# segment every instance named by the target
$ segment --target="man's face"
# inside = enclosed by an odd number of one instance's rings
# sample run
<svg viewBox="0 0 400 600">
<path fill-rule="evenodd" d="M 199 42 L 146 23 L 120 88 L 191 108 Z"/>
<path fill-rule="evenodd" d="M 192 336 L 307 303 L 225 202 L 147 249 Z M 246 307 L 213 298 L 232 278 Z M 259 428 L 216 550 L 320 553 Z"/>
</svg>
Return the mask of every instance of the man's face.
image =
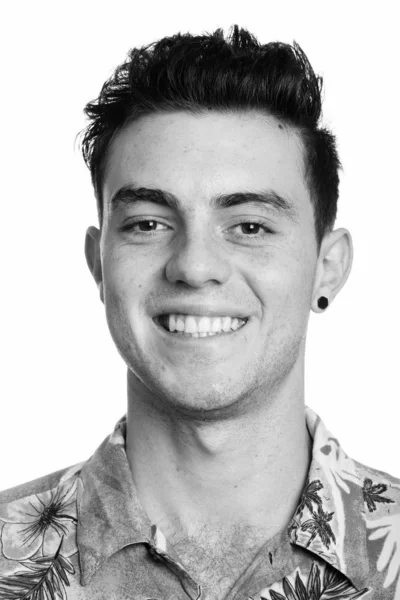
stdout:
<svg viewBox="0 0 400 600">
<path fill-rule="evenodd" d="M 113 141 L 104 180 L 104 222 L 100 245 L 107 320 L 114 342 L 128 366 L 156 402 L 187 411 L 221 409 L 222 413 L 273 395 L 285 381 L 301 383 L 305 341 L 317 256 L 313 210 L 304 177 L 302 148 L 298 136 L 275 119 L 252 113 L 232 114 L 210 113 L 198 116 L 176 112 L 145 117 L 125 128 Z M 247 323 L 236 331 L 198 338 L 168 332 L 153 319 L 165 313 L 246 317 Z M 212 200 L 221 195 L 249 192 L 268 192 L 284 198 L 291 206 L 291 212 L 260 203 L 244 203 L 226 207 L 213 206 Z M 125 201 L 116 202 L 115 196 L 123 187 L 159 189 L 174 195 L 179 204 L 173 208 L 152 202 L 151 192 L 140 202 L 128 202 L 132 195 L 125 191 Z"/>
</svg>

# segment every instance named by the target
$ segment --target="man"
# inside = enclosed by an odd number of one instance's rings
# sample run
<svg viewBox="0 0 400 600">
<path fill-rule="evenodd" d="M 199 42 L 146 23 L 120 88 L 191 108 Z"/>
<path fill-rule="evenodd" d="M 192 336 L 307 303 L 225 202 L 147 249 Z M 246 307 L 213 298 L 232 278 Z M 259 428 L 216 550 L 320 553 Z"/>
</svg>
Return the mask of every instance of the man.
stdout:
<svg viewBox="0 0 400 600">
<path fill-rule="evenodd" d="M 219 29 L 209 36 L 176 35 L 132 53 L 103 87 L 98 99 L 85 108 L 90 120 L 81 146 L 92 175 L 101 228 L 89 227 L 86 237 L 86 258 L 104 304 L 111 335 L 128 369 L 128 410 L 115 429 L 88 461 L 1 493 L 0 598 L 136 599 L 281 600 L 364 598 L 400 599 L 400 480 L 349 459 L 315 413 L 304 404 L 304 356 L 309 311 L 323 313 L 349 277 L 353 254 L 351 235 L 345 228 L 335 229 L 340 164 L 333 134 L 320 127 L 321 83 L 298 44 L 261 44 L 248 32 L 235 26 L 228 40 Z"/>
</svg>

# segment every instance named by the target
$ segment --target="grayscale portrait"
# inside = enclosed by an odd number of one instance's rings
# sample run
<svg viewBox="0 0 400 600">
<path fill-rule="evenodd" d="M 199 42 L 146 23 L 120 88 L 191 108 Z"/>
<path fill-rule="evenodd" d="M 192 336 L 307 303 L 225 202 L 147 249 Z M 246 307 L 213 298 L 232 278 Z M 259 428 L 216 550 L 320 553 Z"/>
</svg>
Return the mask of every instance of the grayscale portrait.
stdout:
<svg viewBox="0 0 400 600">
<path fill-rule="evenodd" d="M 353 168 L 340 142 L 346 119 L 338 129 L 324 115 L 325 100 L 332 116 L 342 100 L 353 108 L 352 94 L 328 87 L 300 35 L 290 41 L 267 35 L 261 25 L 241 23 L 234 14 L 227 26 L 165 28 L 144 43 L 132 33 L 116 63 L 104 65 L 93 49 L 82 53 L 82 70 L 96 82 L 96 93 L 79 91 L 84 124 L 73 132 L 86 188 L 71 183 L 67 163 L 61 164 L 57 184 L 44 192 L 46 208 L 40 208 L 40 189 L 22 169 L 40 134 L 19 141 L 20 179 L 12 189 L 33 189 L 30 211 L 39 210 L 29 238 L 16 232 L 25 208 L 8 227 L 17 248 L 24 247 L 25 295 L 13 309 L 18 321 L 18 340 L 10 351 L 16 364 L 35 362 L 35 378 L 22 368 L 13 385 L 25 391 L 13 418 L 5 421 L 10 441 L 1 445 L 4 483 L 0 496 L 0 600 L 331 600 L 338 599 L 400 600 L 400 485 L 398 459 L 383 444 L 382 418 L 389 422 L 386 436 L 392 439 L 398 426 L 398 385 L 391 402 L 382 386 L 382 399 L 375 393 L 372 363 L 364 365 L 362 353 L 375 353 L 374 361 L 393 373 L 399 352 L 370 341 L 395 298 L 387 280 L 380 290 L 380 306 L 367 322 L 356 317 L 368 289 L 347 292 L 356 258 L 358 230 L 368 230 L 370 249 L 375 244 L 368 219 L 385 228 L 395 198 L 376 198 L 375 212 L 357 197 L 357 224 L 339 217 L 341 177 Z M 388 128 L 393 117 L 377 84 L 359 84 L 360 100 L 375 90 L 377 109 Z M 53 72 L 58 97 L 67 86 L 62 77 L 68 63 L 67 52 Z M 64 113 L 52 101 L 48 107 L 55 138 Z M 26 350 L 23 331 L 28 318 L 39 334 Z M 57 149 L 68 144 L 61 138 L 47 149 L 50 160 L 63 163 Z M 43 320 L 28 305 L 34 295 L 45 309 Z M 367 145 L 373 129 L 366 123 L 357 147 Z M 371 375 L 371 396 L 356 393 L 359 380 L 367 388 Z M 35 442 L 46 442 L 46 463 L 40 459 Z M 355 52 L 349 60 L 370 60 L 368 53 Z M 12 460 L 23 451 L 25 472 Z M 47 357 L 58 364 L 56 372 L 46 364 Z M 367 280 L 373 288 L 375 277 L 372 266 Z M 378 143 L 369 150 L 380 161 Z M 38 63 L 34 78 L 45 77 Z M 376 260 L 386 261 L 382 245 Z M 370 445 L 370 456 L 357 448 Z M 107 55 L 106 35 L 100 46 Z M 39 246 L 44 264 L 34 254 Z M 22 420 L 31 432 L 25 437 Z"/>
</svg>

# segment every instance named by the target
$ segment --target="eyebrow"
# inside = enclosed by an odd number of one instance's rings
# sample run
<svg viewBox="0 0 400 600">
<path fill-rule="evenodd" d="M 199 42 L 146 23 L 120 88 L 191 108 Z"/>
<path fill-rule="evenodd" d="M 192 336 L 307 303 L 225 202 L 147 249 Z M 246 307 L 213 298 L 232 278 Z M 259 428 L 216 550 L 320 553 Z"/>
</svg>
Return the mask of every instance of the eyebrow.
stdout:
<svg viewBox="0 0 400 600">
<path fill-rule="evenodd" d="M 228 208 L 244 204 L 255 204 L 261 207 L 271 208 L 295 222 L 297 222 L 297 211 L 291 202 L 286 198 L 272 190 L 268 189 L 256 192 L 235 192 L 216 196 L 211 199 L 211 209 L 219 209 Z M 158 188 L 138 187 L 134 185 L 125 185 L 118 190 L 112 197 L 110 201 L 111 213 L 115 212 L 122 206 L 130 206 L 138 202 L 150 202 L 179 211 L 183 207 L 178 198 L 173 194 Z"/>
</svg>

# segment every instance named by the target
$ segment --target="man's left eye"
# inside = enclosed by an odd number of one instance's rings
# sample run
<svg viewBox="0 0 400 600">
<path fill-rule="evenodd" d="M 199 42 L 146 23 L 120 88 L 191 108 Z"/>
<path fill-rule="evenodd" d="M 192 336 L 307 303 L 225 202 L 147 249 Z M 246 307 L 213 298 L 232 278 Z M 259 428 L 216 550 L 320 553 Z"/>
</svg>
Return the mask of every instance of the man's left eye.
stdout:
<svg viewBox="0 0 400 600">
<path fill-rule="evenodd" d="M 254 221 L 250 221 L 248 222 L 244 222 L 239 224 L 233 227 L 241 227 L 247 229 L 246 233 L 253 235 L 258 233 L 260 228 L 262 228 L 263 229 L 265 233 L 274 233 L 263 223 L 265 222 Z M 247 235 L 244 237 L 248 237 Z"/>
</svg>

